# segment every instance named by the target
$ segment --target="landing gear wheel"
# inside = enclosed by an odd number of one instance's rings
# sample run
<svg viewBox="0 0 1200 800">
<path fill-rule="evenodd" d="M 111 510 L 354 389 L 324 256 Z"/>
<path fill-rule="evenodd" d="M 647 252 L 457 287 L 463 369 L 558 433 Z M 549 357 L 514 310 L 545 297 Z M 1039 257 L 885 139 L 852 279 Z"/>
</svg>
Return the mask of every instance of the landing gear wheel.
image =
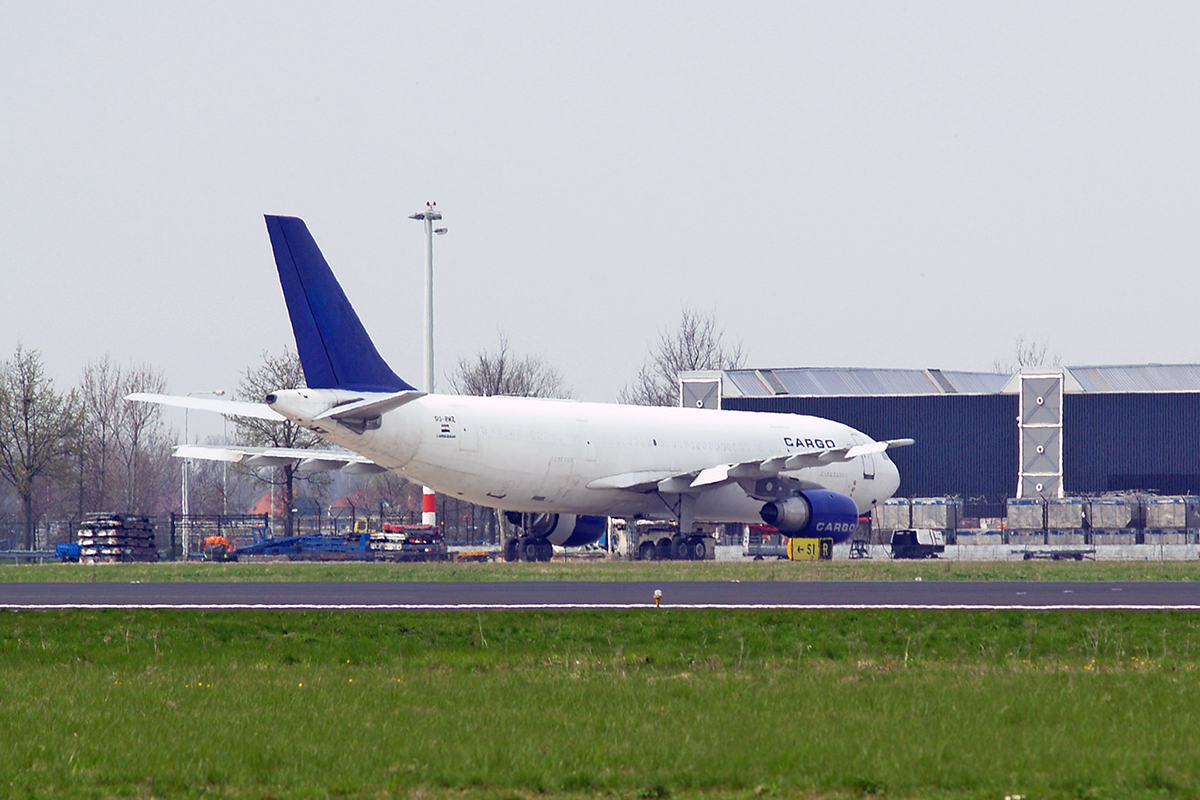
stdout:
<svg viewBox="0 0 1200 800">
<path fill-rule="evenodd" d="M 671 560 L 672 556 L 672 544 L 670 539 L 660 539 L 656 545 L 656 560 Z"/>
<path fill-rule="evenodd" d="M 696 537 L 691 540 L 690 551 L 690 558 L 699 561 L 704 560 L 707 556 L 708 548 L 706 543 L 702 537 Z"/>
<path fill-rule="evenodd" d="M 639 547 L 636 554 L 636 559 L 643 561 L 653 561 L 657 560 L 657 548 L 653 542 L 644 542 Z"/>
<path fill-rule="evenodd" d="M 535 562 L 539 560 L 539 549 L 537 540 L 530 538 L 522 539 L 520 548 L 521 560 L 528 562 Z"/>
<path fill-rule="evenodd" d="M 674 560 L 689 560 L 691 555 L 688 539 L 681 538 L 672 541 L 671 549 Z"/>
<path fill-rule="evenodd" d="M 505 562 L 514 562 L 519 560 L 519 546 L 520 542 L 518 538 L 514 537 L 510 537 L 505 542 L 503 555 Z"/>
<path fill-rule="evenodd" d="M 553 546 L 549 541 L 543 540 L 538 541 L 537 554 L 537 560 L 540 562 L 549 562 L 553 556 Z"/>
</svg>

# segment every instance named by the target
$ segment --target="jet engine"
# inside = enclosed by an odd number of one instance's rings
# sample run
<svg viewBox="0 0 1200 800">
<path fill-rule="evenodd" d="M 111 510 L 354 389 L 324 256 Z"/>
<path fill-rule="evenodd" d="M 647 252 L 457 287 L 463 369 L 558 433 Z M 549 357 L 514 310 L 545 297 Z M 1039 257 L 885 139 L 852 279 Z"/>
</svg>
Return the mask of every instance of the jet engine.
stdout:
<svg viewBox="0 0 1200 800">
<path fill-rule="evenodd" d="M 607 518 L 602 516 L 546 513 L 536 514 L 532 513 L 506 512 L 508 520 L 522 529 L 521 541 L 523 546 L 528 543 L 538 541 L 566 547 L 578 547 L 596 543 L 603 535 L 607 527 Z M 535 560 L 548 560 L 548 553 L 544 557 Z"/>
<path fill-rule="evenodd" d="M 833 538 L 836 543 L 849 539 L 857 529 L 858 513 L 855 503 L 849 496 L 829 490 L 819 489 L 800 490 L 795 496 L 766 503 L 760 511 L 761 518 L 767 523 L 789 537 Z"/>
<path fill-rule="evenodd" d="M 600 516 L 565 514 L 537 514 L 535 521 L 527 529 L 532 535 L 549 540 L 553 544 L 565 547 L 578 547 L 592 544 L 598 541 L 606 530 L 607 518 Z"/>
</svg>

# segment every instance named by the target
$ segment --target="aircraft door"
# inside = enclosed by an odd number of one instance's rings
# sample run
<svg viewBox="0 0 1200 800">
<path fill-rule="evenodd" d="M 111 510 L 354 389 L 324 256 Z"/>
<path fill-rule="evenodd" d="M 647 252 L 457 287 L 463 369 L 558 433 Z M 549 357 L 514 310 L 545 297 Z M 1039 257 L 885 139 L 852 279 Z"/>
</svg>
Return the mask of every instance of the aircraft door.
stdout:
<svg viewBox="0 0 1200 800">
<path fill-rule="evenodd" d="M 569 490 L 568 483 L 574 471 L 574 460 L 569 457 L 556 456 L 550 458 L 540 492 L 533 499 L 540 502 L 553 502 L 560 499 Z"/>
<path fill-rule="evenodd" d="M 876 454 L 868 454 L 860 457 L 863 469 L 863 480 L 874 480 L 876 472 Z M 851 437 L 853 444 L 858 445 L 867 444 L 862 436 L 855 434 Z"/>
</svg>

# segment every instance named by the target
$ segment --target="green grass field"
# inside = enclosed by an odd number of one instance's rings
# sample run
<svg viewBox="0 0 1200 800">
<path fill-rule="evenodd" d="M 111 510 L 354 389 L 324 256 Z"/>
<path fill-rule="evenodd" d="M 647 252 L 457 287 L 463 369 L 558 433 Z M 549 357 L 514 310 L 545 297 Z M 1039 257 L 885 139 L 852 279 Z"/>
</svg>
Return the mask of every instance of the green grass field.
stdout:
<svg viewBox="0 0 1200 800">
<path fill-rule="evenodd" d="M 924 580 L 974 581 L 985 580 L 1047 581 L 1200 581 L 1200 561 L 963 561 L 953 560 L 907 561 L 875 560 L 814 562 L 746 561 L 642 562 L 587 560 L 540 563 L 337 563 L 303 562 L 233 563 L 177 562 L 95 565 L 50 563 L 41 565 L 0 565 L 0 582 L 24 581 L 41 582 L 215 581 L 220 582 L 261 581 L 514 581 L 717 581 L 740 580 L 785 581 L 852 580 L 905 581 L 920 577 Z"/>
<path fill-rule="evenodd" d="M 9 797 L 454 798 L 880 797 L 911 798 L 1148 798 L 1200 796 L 1200 616 L 1181 612 L 697 611 L 647 609 L 615 612 L 278 612 L 98 611 L 0 612 L 0 785 Z"/>
</svg>

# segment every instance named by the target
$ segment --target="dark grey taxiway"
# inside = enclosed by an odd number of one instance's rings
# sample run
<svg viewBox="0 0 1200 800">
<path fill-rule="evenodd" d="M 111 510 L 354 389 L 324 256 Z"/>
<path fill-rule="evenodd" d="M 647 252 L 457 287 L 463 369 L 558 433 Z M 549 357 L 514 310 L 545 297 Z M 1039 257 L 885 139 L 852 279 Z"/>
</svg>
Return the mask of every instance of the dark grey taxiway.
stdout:
<svg viewBox="0 0 1200 800">
<path fill-rule="evenodd" d="M 1112 582 L 912 582 L 403 582 L 162 583 L 0 583 L 0 608 L 16 609 L 161 607 L 206 609 L 235 608 L 294 608 L 430 610 L 497 608 L 607 608 L 654 607 L 654 591 L 659 590 L 663 607 L 918 608 L 1115 608 L 1200 610 L 1200 583 Z"/>
</svg>

